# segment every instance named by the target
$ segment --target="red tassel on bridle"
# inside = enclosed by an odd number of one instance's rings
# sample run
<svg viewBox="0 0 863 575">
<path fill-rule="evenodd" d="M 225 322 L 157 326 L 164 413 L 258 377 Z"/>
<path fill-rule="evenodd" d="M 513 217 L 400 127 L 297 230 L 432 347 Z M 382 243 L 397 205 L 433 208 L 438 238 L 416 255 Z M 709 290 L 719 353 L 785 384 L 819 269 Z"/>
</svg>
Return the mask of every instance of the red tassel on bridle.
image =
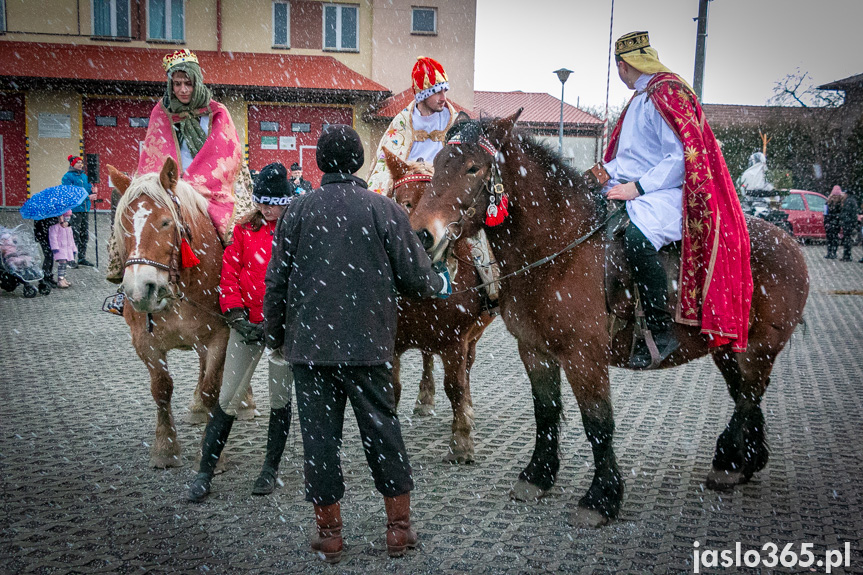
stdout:
<svg viewBox="0 0 863 575">
<path fill-rule="evenodd" d="M 182 237 L 181 246 L 181 264 L 182 268 L 188 268 L 196 266 L 200 263 L 199 258 L 195 255 L 186 239 Z"/>
<path fill-rule="evenodd" d="M 501 224 L 508 215 L 508 198 L 506 194 L 501 194 L 500 201 L 496 206 L 490 203 L 486 216 L 485 223 L 486 226 L 495 226 Z"/>
</svg>

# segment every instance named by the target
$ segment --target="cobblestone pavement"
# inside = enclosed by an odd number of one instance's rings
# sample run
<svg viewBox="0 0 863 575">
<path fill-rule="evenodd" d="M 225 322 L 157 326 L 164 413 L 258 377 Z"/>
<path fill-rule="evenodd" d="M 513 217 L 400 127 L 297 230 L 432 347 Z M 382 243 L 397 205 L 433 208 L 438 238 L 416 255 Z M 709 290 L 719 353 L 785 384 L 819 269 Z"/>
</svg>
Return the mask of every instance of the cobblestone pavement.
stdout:
<svg viewBox="0 0 863 575">
<path fill-rule="evenodd" d="M 476 464 L 456 467 L 442 462 L 448 443 L 452 412 L 441 390 L 435 415 L 421 418 L 411 413 L 419 372 L 418 354 L 409 354 L 404 363 L 405 392 L 400 415 L 415 474 L 412 515 L 421 538 L 420 550 L 399 561 L 385 557 L 383 500 L 373 488 L 351 415 L 347 419 L 343 462 L 348 486 L 343 505 L 346 552 L 339 566 L 324 566 L 307 550 L 313 511 L 303 499 L 301 445 L 294 417 L 278 490 L 271 497 L 253 498 L 249 490 L 262 462 L 267 417 L 236 423 L 230 442 L 228 470 L 215 478 L 213 495 L 202 505 L 186 504 L 185 496 L 202 427 L 181 422 L 196 380 L 197 363 L 192 352 L 172 352 L 169 362 L 176 381 L 174 406 L 184 458 L 182 469 L 158 470 L 148 468 L 148 445 L 154 438 L 155 412 L 145 368 L 133 351 L 124 321 L 98 310 L 113 288 L 93 269 L 70 270 L 71 288 L 25 301 L 19 293 L 0 293 L 0 573 L 561 573 L 692 573 L 695 540 L 701 549 L 759 548 L 764 544 L 813 543 L 816 557 L 851 542 L 850 566 L 832 572 L 863 573 L 863 361 L 859 346 L 863 312 L 863 264 L 824 260 L 822 246 L 804 247 L 813 285 L 803 325 L 778 359 L 764 405 L 772 454 L 767 468 L 734 492 L 721 494 L 704 489 L 716 438 L 730 417 L 732 405 L 718 371 L 708 359 L 672 370 L 641 374 L 611 370 L 617 428 L 615 447 L 628 487 L 620 518 L 602 530 L 573 529 L 567 519 L 591 481 L 592 461 L 573 396 L 566 389 L 562 465 L 553 494 L 537 503 L 510 502 L 507 492 L 531 454 L 535 429 L 529 386 L 512 338 L 498 319 L 480 342 L 472 379 L 476 418 Z M 259 368 L 253 383 L 260 413 L 268 411 L 264 373 Z M 7 225 L 16 219 L 7 212 L 0 217 Z M 103 241 L 107 219 L 99 223 Z M 701 572 L 739 572 L 720 568 Z"/>
</svg>

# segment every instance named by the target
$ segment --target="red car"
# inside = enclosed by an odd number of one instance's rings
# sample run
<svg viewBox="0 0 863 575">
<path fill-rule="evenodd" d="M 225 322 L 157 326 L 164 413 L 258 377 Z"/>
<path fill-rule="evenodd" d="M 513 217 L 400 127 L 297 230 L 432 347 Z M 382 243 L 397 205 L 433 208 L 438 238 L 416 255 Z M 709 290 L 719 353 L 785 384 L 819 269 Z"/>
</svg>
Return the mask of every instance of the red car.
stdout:
<svg viewBox="0 0 863 575">
<path fill-rule="evenodd" d="M 826 197 L 819 193 L 802 190 L 790 189 L 782 199 L 781 208 L 788 216 L 788 221 L 791 225 L 793 237 L 804 239 L 826 239 L 824 224 L 824 209 L 826 202 Z"/>
</svg>

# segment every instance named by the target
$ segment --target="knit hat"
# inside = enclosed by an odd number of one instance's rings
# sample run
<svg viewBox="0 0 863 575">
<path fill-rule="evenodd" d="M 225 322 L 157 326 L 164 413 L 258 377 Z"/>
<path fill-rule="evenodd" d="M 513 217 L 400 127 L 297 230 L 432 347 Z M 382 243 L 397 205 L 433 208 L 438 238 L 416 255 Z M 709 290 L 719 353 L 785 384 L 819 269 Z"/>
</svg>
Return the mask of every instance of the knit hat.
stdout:
<svg viewBox="0 0 863 575">
<path fill-rule="evenodd" d="M 77 155 L 70 155 L 66 157 L 69 163 L 70 167 L 78 160 L 82 160 L 83 161 L 81 157 Z"/>
<path fill-rule="evenodd" d="M 290 168 L 291 171 L 297 171 L 302 170 L 302 166 L 298 163 L 296 163 L 296 162 L 292 164 Z"/>
<path fill-rule="evenodd" d="M 349 126 L 340 124 L 330 124 L 325 127 L 318 141 L 316 151 L 316 161 L 319 169 L 325 173 L 336 173 L 353 174 L 361 168 L 364 162 L 364 150 L 360 137 L 354 129 Z"/>
<path fill-rule="evenodd" d="M 284 166 L 280 163 L 271 163 L 264 167 L 256 177 L 254 181 L 252 198 L 255 203 L 270 205 L 287 205 L 291 199 L 291 191 L 289 187 L 287 178 L 288 174 Z"/>
<path fill-rule="evenodd" d="M 414 66 L 412 72 L 413 89 L 415 94 L 415 101 L 418 103 L 426 99 L 436 93 L 442 91 L 449 90 L 448 78 L 441 64 L 432 58 L 422 56 L 417 58 L 417 61 Z"/>
</svg>

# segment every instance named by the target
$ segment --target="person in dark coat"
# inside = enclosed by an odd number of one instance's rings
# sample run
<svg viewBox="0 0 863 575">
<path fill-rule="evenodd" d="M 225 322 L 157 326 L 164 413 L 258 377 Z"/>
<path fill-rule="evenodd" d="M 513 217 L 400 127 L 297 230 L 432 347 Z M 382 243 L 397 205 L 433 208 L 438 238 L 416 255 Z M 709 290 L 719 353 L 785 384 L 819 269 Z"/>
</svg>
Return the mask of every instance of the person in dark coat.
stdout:
<svg viewBox="0 0 863 575">
<path fill-rule="evenodd" d="M 53 253 L 50 244 L 48 233 L 50 227 L 59 222 L 59 217 L 48 218 L 34 221 L 34 237 L 41 249 L 43 254 L 43 279 L 39 281 L 38 290 L 42 295 L 47 295 L 51 293 L 51 289 L 59 286 L 53 277 L 54 261 Z"/>
<path fill-rule="evenodd" d="M 839 233 L 841 229 L 840 218 L 841 209 L 846 197 L 839 186 L 837 184 L 832 190 L 825 205 L 824 212 L 824 223 L 827 246 L 827 252 L 826 259 L 836 259 L 839 243 Z"/>
<path fill-rule="evenodd" d="M 87 191 L 88 195 L 82 203 L 72 209 L 72 219 L 70 223 L 75 243 L 78 248 L 77 262 L 70 262 L 71 268 L 79 265 L 93 267 L 93 264 L 86 259 L 86 253 L 89 236 L 89 214 L 91 207 L 91 201 L 97 199 L 96 188 L 89 181 L 84 169 L 84 163 L 81 157 L 69 154 L 68 159 L 70 166 L 68 170 L 61 180 L 61 184 L 82 187 Z"/>
<path fill-rule="evenodd" d="M 351 402 L 376 487 L 384 496 L 387 515 L 387 545 L 389 556 L 400 556 L 418 543 L 410 522 L 410 492 L 415 486 L 396 411 L 392 374 L 397 315 L 396 293 L 411 297 L 448 296 L 451 290 L 448 274 L 433 268 L 401 207 L 390 199 L 367 190 L 365 181 L 353 175 L 364 163 L 364 153 L 359 136 L 350 126 L 329 125 L 319 139 L 316 152 L 317 165 L 324 173 L 320 189 L 295 198 L 277 225 L 264 296 L 265 342 L 268 348 L 282 349 L 284 358 L 292 365 L 304 452 L 306 499 L 314 504 L 317 531 L 310 548 L 328 562 L 339 562 L 342 550 L 340 503 L 345 487 L 339 455 L 346 402 Z"/>
<path fill-rule="evenodd" d="M 298 163 L 293 163 L 291 166 L 291 176 L 290 181 L 294 187 L 294 193 L 298 195 L 302 195 L 310 192 L 314 189 L 310 181 L 303 179 L 303 171 L 302 166 Z"/>
<path fill-rule="evenodd" d="M 859 225 L 858 219 L 859 205 L 856 191 L 848 191 L 840 213 L 840 223 L 843 236 L 842 238 L 843 254 L 842 261 L 851 261 L 852 248 L 853 244 L 856 239 Z"/>
</svg>

